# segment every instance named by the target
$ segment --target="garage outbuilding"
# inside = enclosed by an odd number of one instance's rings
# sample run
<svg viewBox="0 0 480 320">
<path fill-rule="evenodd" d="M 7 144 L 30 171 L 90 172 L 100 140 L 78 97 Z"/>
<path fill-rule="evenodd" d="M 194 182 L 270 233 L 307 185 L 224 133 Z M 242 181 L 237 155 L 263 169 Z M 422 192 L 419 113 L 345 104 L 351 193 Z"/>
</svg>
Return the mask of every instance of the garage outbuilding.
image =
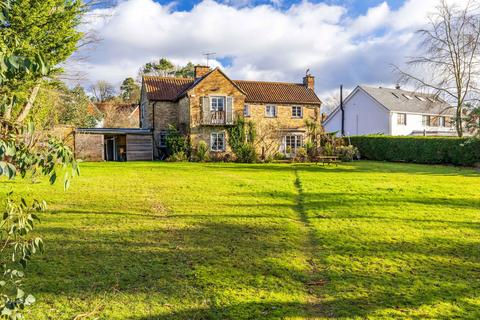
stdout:
<svg viewBox="0 0 480 320">
<path fill-rule="evenodd" d="M 126 128 L 77 128 L 75 131 L 75 153 L 77 158 L 90 161 L 149 161 L 153 160 L 153 139 L 151 130 L 146 129 Z"/>
</svg>

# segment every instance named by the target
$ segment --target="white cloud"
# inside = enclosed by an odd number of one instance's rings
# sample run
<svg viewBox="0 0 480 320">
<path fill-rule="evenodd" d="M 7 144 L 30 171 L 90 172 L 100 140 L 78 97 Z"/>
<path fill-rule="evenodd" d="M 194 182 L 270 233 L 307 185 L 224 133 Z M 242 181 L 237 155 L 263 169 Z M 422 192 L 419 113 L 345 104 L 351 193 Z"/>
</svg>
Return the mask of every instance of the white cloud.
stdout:
<svg viewBox="0 0 480 320">
<path fill-rule="evenodd" d="M 118 84 L 126 77 L 136 75 L 141 65 L 150 60 L 167 57 L 177 64 L 182 64 L 187 62 L 204 63 L 202 52 L 216 52 L 219 58 L 228 57 L 232 61 L 225 70 L 233 79 L 253 79 L 291 81 L 300 81 L 307 67 L 317 77 L 317 92 L 328 93 L 342 83 L 349 87 L 359 84 L 381 83 L 390 86 L 396 81 L 389 66 L 392 62 L 399 64 L 416 48 L 412 37 L 414 30 L 426 22 L 426 13 L 431 10 L 437 0 L 408 0 L 399 10 L 392 10 L 386 2 L 372 8 L 363 16 L 351 18 L 345 7 L 320 3 L 316 4 L 305 1 L 283 10 L 274 5 L 248 6 L 241 7 L 205 0 L 197 5 L 190 11 L 176 11 L 173 6 L 160 5 L 152 0 L 123 0 L 113 9 L 96 9 L 88 15 L 89 27 L 95 29 L 103 40 L 80 66 L 87 74 L 90 82 L 102 79 Z"/>
</svg>

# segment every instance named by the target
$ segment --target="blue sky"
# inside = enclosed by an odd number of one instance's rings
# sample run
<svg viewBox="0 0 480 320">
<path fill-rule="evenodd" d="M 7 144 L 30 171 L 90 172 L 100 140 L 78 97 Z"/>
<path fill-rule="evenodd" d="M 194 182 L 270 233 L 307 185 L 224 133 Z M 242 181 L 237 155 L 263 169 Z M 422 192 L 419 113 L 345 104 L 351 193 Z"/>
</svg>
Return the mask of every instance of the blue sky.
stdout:
<svg viewBox="0 0 480 320">
<path fill-rule="evenodd" d="M 350 8 L 350 15 L 355 16 L 365 14 L 369 8 L 377 6 L 385 1 L 382 0 L 327 0 L 325 1 L 311 1 L 314 3 L 324 3 L 329 4 L 340 5 Z M 191 10 L 193 6 L 200 1 L 186 0 L 180 0 L 178 1 L 174 1 L 176 3 L 175 8 L 182 11 L 187 11 Z M 395 10 L 399 8 L 404 2 L 403 0 L 390 0 L 386 1 L 391 8 Z M 265 4 L 271 4 L 272 2 L 268 0 L 254 0 L 249 2 L 249 6 L 255 6 Z M 282 1 L 281 8 L 289 8 L 292 4 L 302 2 L 297 0 L 297 1 L 288 0 L 286 1 Z M 173 1 L 166 0 L 156 0 L 154 1 L 163 5 L 168 5 Z M 228 3 L 228 0 L 223 2 Z"/>
<path fill-rule="evenodd" d="M 426 25 L 428 16 L 440 0 L 327 0 L 323 1 L 309 0 L 204 0 L 200 1 L 180 0 L 173 2 L 166 0 L 120 0 L 112 7 L 94 9 L 88 14 L 82 27 L 84 31 L 92 33 L 102 40 L 92 48 L 82 48 L 78 55 L 83 59 L 69 64 L 66 69 L 73 72 L 80 70 L 84 74 L 86 84 L 101 80 L 105 80 L 117 85 L 127 77 L 136 77 L 139 69 L 144 63 L 166 57 L 179 66 L 191 62 L 198 64 L 205 64 L 204 52 L 217 52 L 210 66 L 222 68 L 232 79 L 239 79 L 300 82 L 307 68 L 316 78 L 316 91 L 324 101 L 343 84 L 348 89 L 360 84 L 393 87 L 398 80 L 398 75 L 392 72 L 392 65 L 404 66 L 407 57 L 417 54 L 420 50 L 415 32 Z M 447 0 L 451 2 L 464 3 L 468 0 Z"/>
</svg>

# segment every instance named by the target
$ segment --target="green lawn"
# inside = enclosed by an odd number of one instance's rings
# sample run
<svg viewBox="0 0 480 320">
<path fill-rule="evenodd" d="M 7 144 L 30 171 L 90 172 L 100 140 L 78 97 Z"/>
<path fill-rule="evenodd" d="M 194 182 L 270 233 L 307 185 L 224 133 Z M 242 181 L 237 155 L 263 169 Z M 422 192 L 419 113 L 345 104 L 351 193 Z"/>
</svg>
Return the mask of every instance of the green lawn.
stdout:
<svg viewBox="0 0 480 320">
<path fill-rule="evenodd" d="M 22 181 L 1 183 L 1 194 L 15 185 L 33 197 L 47 199 L 50 205 L 38 229 L 46 243 L 46 254 L 37 257 L 29 266 L 27 287 L 39 300 L 30 311 L 29 319 L 96 319 L 314 319 L 457 318 L 480 319 L 480 174 L 473 170 L 448 167 L 366 162 L 356 162 L 335 167 L 308 165 L 260 165 L 132 162 L 128 163 L 82 163 L 82 176 L 72 182 L 71 189 L 63 193 L 60 184 L 51 188 L 47 183 L 33 184 Z"/>
</svg>

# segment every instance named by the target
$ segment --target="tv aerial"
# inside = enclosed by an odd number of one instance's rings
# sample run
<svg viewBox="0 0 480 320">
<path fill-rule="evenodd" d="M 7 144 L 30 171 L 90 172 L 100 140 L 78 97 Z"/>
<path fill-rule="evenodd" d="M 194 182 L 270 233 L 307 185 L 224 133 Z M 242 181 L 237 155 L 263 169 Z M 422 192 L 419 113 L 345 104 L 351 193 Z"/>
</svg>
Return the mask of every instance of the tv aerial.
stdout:
<svg viewBox="0 0 480 320">
<path fill-rule="evenodd" d="M 213 52 L 208 52 L 203 54 L 206 58 L 206 63 L 207 61 L 206 65 L 209 66 L 209 62 L 212 58 L 213 57 L 217 54 Z"/>
</svg>

